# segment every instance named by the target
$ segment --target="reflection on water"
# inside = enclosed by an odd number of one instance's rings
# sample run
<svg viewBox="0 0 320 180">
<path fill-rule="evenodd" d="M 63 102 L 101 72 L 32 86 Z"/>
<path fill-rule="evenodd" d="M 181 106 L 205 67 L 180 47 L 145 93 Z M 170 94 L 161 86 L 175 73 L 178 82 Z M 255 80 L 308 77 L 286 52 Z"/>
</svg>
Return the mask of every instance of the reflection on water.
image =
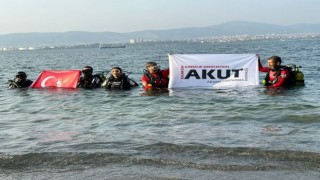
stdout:
<svg viewBox="0 0 320 180">
<path fill-rule="evenodd" d="M 142 91 L 141 96 L 158 96 L 169 95 L 169 92 L 171 92 L 167 89 L 155 89 L 151 90 L 143 90 L 143 93 Z"/>
</svg>

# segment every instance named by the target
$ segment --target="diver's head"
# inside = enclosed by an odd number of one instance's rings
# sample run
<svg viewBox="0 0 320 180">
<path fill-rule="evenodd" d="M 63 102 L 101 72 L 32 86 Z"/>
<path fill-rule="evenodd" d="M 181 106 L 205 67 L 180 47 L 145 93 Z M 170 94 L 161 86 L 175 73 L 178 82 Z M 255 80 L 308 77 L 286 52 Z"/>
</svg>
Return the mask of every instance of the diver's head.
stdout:
<svg viewBox="0 0 320 180">
<path fill-rule="evenodd" d="M 18 73 L 17 71 L 15 78 L 16 76 L 16 80 L 19 82 L 22 82 L 26 80 L 27 76 L 25 72 L 21 71 L 19 71 Z"/>
<path fill-rule="evenodd" d="M 83 72 L 84 76 L 88 76 L 92 75 L 93 71 L 93 68 L 90 66 L 86 66 L 82 69 L 82 74 Z"/>
<path fill-rule="evenodd" d="M 272 56 L 268 58 L 268 65 L 270 69 L 275 69 L 281 65 L 281 61 L 282 61 L 280 57 L 278 56 Z"/>
<path fill-rule="evenodd" d="M 158 72 L 160 70 L 159 66 L 156 66 L 158 65 L 154 62 L 147 62 L 146 65 L 146 70 L 150 72 L 151 74 L 154 73 Z"/>
<path fill-rule="evenodd" d="M 111 72 L 114 78 L 116 78 L 116 79 L 122 76 L 122 69 L 119 67 L 112 67 L 111 70 Z"/>
</svg>

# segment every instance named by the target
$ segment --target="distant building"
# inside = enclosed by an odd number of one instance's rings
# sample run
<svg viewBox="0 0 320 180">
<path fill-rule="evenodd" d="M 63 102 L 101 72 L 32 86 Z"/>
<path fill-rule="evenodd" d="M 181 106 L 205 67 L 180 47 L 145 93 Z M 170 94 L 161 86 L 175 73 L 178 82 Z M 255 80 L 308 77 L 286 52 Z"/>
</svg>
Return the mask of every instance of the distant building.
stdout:
<svg viewBox="0 0 320 180">
<path fill-rule="evenodd" d="M 130 39 L 129 43 L 132 44 L 139 43 L 143 43 L 143 40 L 140 36 L 137 40 L 133 39 Z"/>
<path fill-rule="evenodd" d="M 129 42 L 131 44 L 135 44 L 135 39 L 130 39 Z"/>
</svg>

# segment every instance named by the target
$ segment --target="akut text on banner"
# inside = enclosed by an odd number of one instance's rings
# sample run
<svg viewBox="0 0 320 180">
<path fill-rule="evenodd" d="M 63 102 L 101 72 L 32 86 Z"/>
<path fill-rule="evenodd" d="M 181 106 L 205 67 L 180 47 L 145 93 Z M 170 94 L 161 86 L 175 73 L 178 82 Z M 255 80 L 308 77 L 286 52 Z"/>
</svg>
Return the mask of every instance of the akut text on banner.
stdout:
<svg viewBox="0 0 320 180">
<path fill-rule="evenodd" d="M 259 85 L 258 58 L 255 54 L 168 54 L 169 61 L 170 77 L 169 84 L 169 88 L 188 87 L 219 87 L 238 86 L 242 86 Z"/>
</svg>

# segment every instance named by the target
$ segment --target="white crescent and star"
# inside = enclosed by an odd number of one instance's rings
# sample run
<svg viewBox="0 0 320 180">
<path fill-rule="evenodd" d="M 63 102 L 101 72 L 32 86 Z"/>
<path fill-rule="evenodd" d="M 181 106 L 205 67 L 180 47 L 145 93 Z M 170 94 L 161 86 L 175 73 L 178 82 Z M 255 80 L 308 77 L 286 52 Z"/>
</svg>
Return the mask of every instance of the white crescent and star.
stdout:
<svg viewBox="0 0 320 180">
<path fill-rule="evenodd" d="M 41 83 L 41 87 L 46 87 L 46 81 L 52 78 L 56 78 L 53 76 L 49 76 L 45 78 Z"/>
</svg>

